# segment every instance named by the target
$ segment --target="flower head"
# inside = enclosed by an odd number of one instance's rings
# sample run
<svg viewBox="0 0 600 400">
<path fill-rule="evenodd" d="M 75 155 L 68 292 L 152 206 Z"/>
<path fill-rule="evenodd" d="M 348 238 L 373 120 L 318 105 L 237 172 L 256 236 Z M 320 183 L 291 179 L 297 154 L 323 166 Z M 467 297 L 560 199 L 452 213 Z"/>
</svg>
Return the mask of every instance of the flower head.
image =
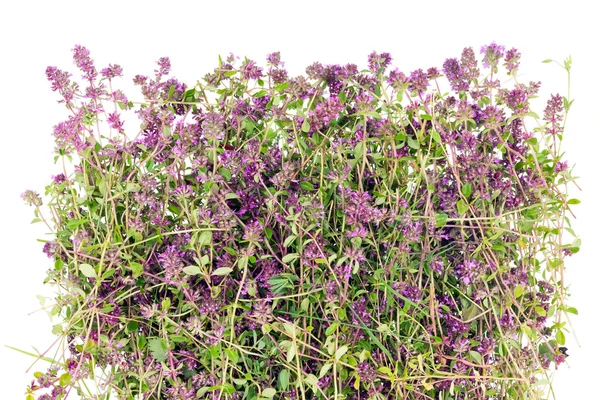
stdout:
<svg viewBox="0 0 600 400">
<path fill-rule="evenodd" d="M 483 58 L 483 63 L 484 67 L 489 67 L 487 68 L 495 69 L 497 65 L 500 60 L 504 55 L 505 50 L 504 46 L 498 45 L 494 42 L 490 43 L 492 44 L 486 46 L 482 46 L 480 53 L 484 55 Z"/>
</svg>

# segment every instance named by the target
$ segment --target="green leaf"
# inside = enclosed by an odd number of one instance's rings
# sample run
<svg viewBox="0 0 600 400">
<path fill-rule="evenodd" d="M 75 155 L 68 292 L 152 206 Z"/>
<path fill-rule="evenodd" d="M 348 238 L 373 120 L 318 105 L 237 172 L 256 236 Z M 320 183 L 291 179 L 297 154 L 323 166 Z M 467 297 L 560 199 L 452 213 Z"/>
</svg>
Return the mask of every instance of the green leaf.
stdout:
<svg viewBox="0 0 600 400">
<path fill-rule="evenodd" d="M 127 325 L 126 329 L 129 333 L 133 332 L 137 332 L 139 325 L 137 321 L 130 321 Z"/>
<path fill-rule="evenodd" d="M 513 291 L 515 299 L 517 299 L 521 297 L 523 293 L 524 289 L 522 285 L 517 285 L 514 289 Z"/>
<path fill-rule="evenodd" d="M 546 316 L 546 311 L 543 307 L 537 306 L 535 308 L 536 313 L 541 316 Z"/>
<path fill-rule="evenodd" d="M 444 213 L 439 213 L 435 215 L 436 219 L 436 227 L 442 227 L 446 225 L 448 219 L 448 215 Z"/>
<path fill-rule="evenodd" d="M 61 335 L 63 332 L 63 328 L 61 324 L 55 324 L 52 329 L 52 333 L 55 335 Z"/>
<path fill-rule="evenodd" d="M 566 309 L 566 311 L 575 315 L 578 315 L 578 310 L 574 307 L 570 307 Z"/>
<path fill-rule="evenodd" d="M 131 270 L 132 270 L 132 274 L 133 278 L 137 278 L 142 275 L 143 271 L 143 265 L 139 263 L 135 262 L 131 262 L 129 265 Z"/>
<path fill-rule="evenodd" d="M 304 381 L 312 387 L 313 391 L 317 392 L 316 391 L 318 386 L 318 378 L 313 374 L 308 374 L 304 379 Z"/>
<path fill-rule="evenodd" d="M 198 241 L 198 245 L 202 247 L 203 246 L 207 246 L 211 244 L 212 242 L 213 234 L 212 236 L 212 231 L 208 230 L 204 231 L 203 231 L 199 234 Z"/>
<path fill-rule="evenodd" d="M 339 325 L 338 323 L 334 322 L 326 329 L 326 336 L 331 336 L 336 330 Z"/>
<path fill-rule="evenodd" d="M 282 260 L 284 263 L 288 263 L 293 261 L 300 257 L 299 256 L 298 253 L 290 253 L 285 256 L 284 256 Z"/>
<path fill-rule="evenodd" d="M 567 204 L 574 205 L 579 204 L 582 202 L 579 200 L 574 198 L 567 200 Z"/>
<path fill-rule="evenodd" d="M 541 62 L 543 63 L 550 63 L 554 60 L 550 59 L 546 59 Z"/>
<path fill-rule="evenodd" d="M 253 95 L 254 98 L 258 98 L 263 97 L 267 94 L 267 91 L 263 89 L 259 91 L 254 94 Z"/>
<path fill-rule="evenodd" d="M 215 276 L 225 276 L 230 274 L 233 270 L 232 268 L 228 267 L 220 267 L 213 271 L 212 275 Z"/>
<path fill-rule="evenodd" d="M 562 346 L 563 345 L 566 343 L 566 339 L 563 331 L 559 329 L 559 330 L 556 331 L 556 340 L 558 344 Z"/>
<path fill-rule="evenodd" d="M 282 92 L 288 87 L 289 83 L 290 82 L 284 82 L 280 84 L 279 84 L 274 87 L 274 90 L 278 92 Z"/>
<path fill-rule="evenodd" d="M 284 242 L 284 247 L 289 247 L 297 238 L 297 236 L 295 235 L 291 235 L 287 237 Z"/>
<path fill-rule="evenodd" d="M 472 191 L 472 187 L 471 183 L 466 183 L 462 185 L 461 190 L 462 194 L 467 198 L 471 195 Z"/>
<path fill-rule="evenodd" d="M 269 227 L 265 227 L 264 229 L 265 237 L 266 235 L 267 239 L 271 239 L 273 234 L 273 232 L 271 228 Z"/>
<path fill-rule="evenodd" d="M 232 192 L 225 194 L 224 198 L 226 199 L 224 200 L 235 199 L 240 199 L 240 197 L 236 194 Z"/>
<path fill-rule="evenodd" d="M 290 363 L 294 360 L 294 358 L 296 355 L 296 346 L 294 343 L 290 343 L 290 345 L 287 352 L 287 362 Z"/>
<path fill-rule="evenodd" d="M 302 181 L 300 184 L 301 188 L 305 190 L 310 191 L 314 190 L 314 187 L 311 183 L 306 181 Z"/>
<path fill-rule="evenodd" d="M 164 340 L 160 338 L 153 338 L 148 341 L 148 347 L 153 356 L 157 361 L 161 362 L 165 361 L 167 352 L 168 349 Z"/>
<path fill-rule="evenodd" d="M 59 381 L 60 386 L 66 387 L 71 381 L 71 376 L 69 373 L 65 373 L 60 376 Z"/>
<path fill-rule="evenodd" d="M 526 118 L 527 117 L 530 117 L 535 119 L 539 119 L 539 118 L 538 114 L 532 111 L 525 113 Z"/>
<path fill-rule="evenodd" d="M 310 125 L 307 119 L 303 119 L 305 120 L 303 122 L 301 128 L 303 132 L 309 132 L 310 130 Z"/>
<path fill-rule="evenodd" d="M 378 371 L 385 374 L 389 376 L 393 376 L 392 370 L 388 367 L 383 366 L 381 367 L 380 367 L 376 370 Z"/>
<path fill-rule="evenodd" d="M 338 360 L 349 350 L 348 346 L 344 345 L 337 349 L 337 350 L 335 353 L 335 359 Z"/>
<path fill-rule="evenodd" d="M 434 129 L 433 128 L 430 132 L 433 139 L 437 144 L 442 144 L 442 141 L 439 133 Z"/>
<path fill-rule="evenodd" d="M 468 210 L 468 205 L 464 200 L 460 199 L 457 203 L 457 209 L 460 215 L 461 215 L 465 214 Z"/>
<path fill-rule="evenodd" d="M 102 274 L 102 279 L 107 279 L 114 275 L 116 271 L 116 268 L 112 268 L 107 270 Z"/>
<path fill-rule="evenodd" d="M 183 268 L 183 272 L 188 275 L 195 276 L 193 275 L 197 275 L 201 273 L 201 271 L 199 267 L 194 265 L 190 265 Z"/>
<path fill-rule="evenodd" d="M 248 265 L 249 257 L 248 255 L 243 255 L 238 261 L 238 267 L 240 270 L 244 270 L 247 266 Z"/>
<path fill-rule="evenodd" d="M 96 278 L 96 272 L 93 266 L 92 266 L 88 264 L 80 264 L 79 269 L 83 274 L 84 275 L 89 278 Z"/>
<path fill-rule="evenodd" d="M 479 307 L 474 303 L 462 311 L 462 316 L 464 321 L 470 321 L 476 317 L 480 312 Z"/>
<path fill-rule="evenodd" d="M 272 388 L 267 388 L 262 391 L 261 396 L 263 396 L 269 398 L 273 398 L 277 392 L 276 389 Z"/>
<path fill-rule="evenodd" d="M 303 299 L 301 303 L 301 310 L 305 312 L 307 312 L 309 308 L 310 304 L 310 299 L 307 297 Z"/>
<path fill-rule="evenodd" d="M 415 140 L 410 137 L 408 137 L 407 140 L 408 146 L 413 149 L 418 150 L 420 149 L 420 146 L 419 142 Z"/>
<path fill-rule="evenodd" d="M 286 391 L 289 385 L 290 373 L 291 372 L 287 369 L 282 369 L 279 374 L 278 379 L 278 388 L 282 391 Z"/>
<path fill-rule="evenodd" d="M 470 352 L 469 350 L 469 355 L 474 362 L 481 365 L 483 364 L 483 360 L 481 354 L 476 351 L 471 350 Z"/>
<path fill-rule="evenodd" d="M 355 147 L 353 152 L 356 159 L 359 159 L 363 157 L 364 151 L 364 144 L 361 140 L 361 142 L 358 142 Z"/>
<path fill-rule="evenodd" d="M 233 385 L 229 383 L 225 383 L 220 386 L 220 390 L 221 389 L 223 393 L 229 394 L 233 394 L 236 390 L 234 386 Z"/>
</svg>

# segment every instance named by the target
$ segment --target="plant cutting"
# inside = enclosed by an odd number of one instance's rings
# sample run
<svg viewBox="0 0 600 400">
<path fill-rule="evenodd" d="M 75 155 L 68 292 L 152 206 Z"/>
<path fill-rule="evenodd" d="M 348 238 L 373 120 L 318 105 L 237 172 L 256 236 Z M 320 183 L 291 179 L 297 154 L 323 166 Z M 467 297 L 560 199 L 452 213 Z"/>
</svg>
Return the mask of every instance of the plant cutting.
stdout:
<svg viewBox="0 0 600 400">
<path fill-rule="evenodd" d="M 393 66 L 390 53 L 371 53 L 366 66 L 310 64 L 304 76 L 290 77 L 278 53 L 268 54 L 265 66 L 231 55 L 190 87 L 171 76 L 170 59 L 161 57 L 152 74 L 134 76 L 144 101 L 133 102 L 118 87 L 124 70 L 118 65 L 97 69 L 86 47 L 74 46 L 73 57 L 81 78 L 52 66 L 45 73 L 69 115 L 53 129 L 58 172 L 45 189 L 45 200 L 33 190 L 22 194 L 26 203 L 34 207 L 35 221 L 46 225 L 53 237 L 42 248 L 51 260 L 45 282 L 56 287 L 56 297 L 45 300 L 58 339 L 54 346 L 41 354 L 26 399 L 67 399 L 71 395 L 92 399 L 493 399 L 544 398 L 552 370 L 565 362 L 568 316 L 578 311 L 567 303 L 569 293 L 564 284 L 565 258 L 579 251 L 579 240 L 568 224 L 572 206 L 580 202 L 567 194 L 575 179 L 560 147 L 571 102 L 570 96 L 551 95 L 540 118 L 529 106 L 541 83 L 518 80 L 519 51 L 492 43 L 476 54 L 472 47 L 434 67 L 404 73 Z M 570 74 L 569 58 L 561 65 Z"/>
</svg>

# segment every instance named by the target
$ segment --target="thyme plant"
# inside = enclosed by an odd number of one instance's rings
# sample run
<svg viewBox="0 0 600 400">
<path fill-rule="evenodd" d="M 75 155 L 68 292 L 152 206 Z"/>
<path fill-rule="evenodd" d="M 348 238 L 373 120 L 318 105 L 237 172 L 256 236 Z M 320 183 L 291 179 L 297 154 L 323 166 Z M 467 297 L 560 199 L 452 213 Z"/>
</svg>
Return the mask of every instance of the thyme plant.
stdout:
<svg viewBox="0 0 600 400">
<path fill-rule="evenodd" d="M 304 76 L 290 77 L 278 53 L 269 54 L 265 66 L 231 55 L 191 87 L 170 76 L 170 59 L 161 57 L 152 75 L 133 78 L 145 100 L 135 104 L 117 87 L 124 70 L 115 64 L 98 71 L 86 47 L 74 46 L 73 57 L 82 79 L 51 66 L 45 72 L 69 115 L 53 128 L 57 164 L 62 169 L 46 187 L 46 205 L 34 190 L 22 196 L 53 235 L 42 250 L 52 259 L 45 282 L 57 289 L 49 313 L 58 320 L 53 329 L 59 340 L 53 348 L 35 356 L 46 361 L 27 390 L 27 399 L 65 399 L 76 393 L 84 399 L 513 399 L 543 397 L 549 372 L 564 362 L 567 313 L 578 313 L 567 305 L 568 292 L 564 284 L 564 259 L 580 249 L 568 222 L 575 200 L 566 194 L 573 178 L 560 146 L 571 98 L 552 94 L 540 118 L 529 106 L 541 83 L 518 81 L 519 52 L 493 43 L 482 47 L 479 57 L 471 47 L 435 67 L 405 73 L 391 67 L 391 54 L 373 52 L 364 71 L 355 65 L 310 64 Z M 126 131 L 124 122 L 138 118 L 140 130 Z M 562 66 L 570 73 L 570 59 Z"/>
</svg>

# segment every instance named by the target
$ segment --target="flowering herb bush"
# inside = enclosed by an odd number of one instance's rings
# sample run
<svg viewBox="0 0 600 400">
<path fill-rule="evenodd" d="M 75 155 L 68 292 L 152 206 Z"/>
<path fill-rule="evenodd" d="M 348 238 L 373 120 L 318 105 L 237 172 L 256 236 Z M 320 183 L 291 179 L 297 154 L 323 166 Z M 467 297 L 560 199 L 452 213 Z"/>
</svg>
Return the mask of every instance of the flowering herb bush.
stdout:
<svg viewBox="0 0 600 400">
<path fill-rule="evenodd" d="M 137 105 L 115 86 L 123 70 L 116 64 L 98 71 L 85 47 L 76 46 L 72 54 L 83 79 L 78 84 L 69 73 L 50 66 L 45 73 L 70 115 L 54 127 L 57 159 L 63 169 L 46 188 L 47 208 L 38 194 L 27 190 L 22 196 L 53 234 L 42 250 L 54 261 L 45 281 L 58 289 L 50 313 L 59 320 L 52 331 L 59 336 L 57 355 L 39 354 L 51 367 L 35 374 L 27 399 L 65 399 L 71 394 L 97 399 L 482 399 L 533 398 L 546 390 L 548 371 L 564 362 L 567 314 L 577 311 L 567 306 L 563 259 L 580 247 L 566 217 L 575 201 L 565 194 L 572 175 L 559 147 L 571 99 L 552 94 L 540 120 L 529 107 L 541 84 L 517 80 L 520 52 L 493 43 L 481 49 L 482 64 L 471 47 L 437 67 L 405 73 L 391 67 L 390 53 L 371 53 L 365 71 L 354 65 L 309 65 L 305 76 L 289 77 L 278 52 L 268 55 L 266 67 L 230 56 L 191 88 L 170 76 L 170 59 L 161 58 L 152 76 L 135 76 L 145 100 Z M 134 112 L 141 124 L 138 132 L 126 132 L 125 122 Z M 524 121 L 538 122 L 530 130 Z"/>
</svg>

